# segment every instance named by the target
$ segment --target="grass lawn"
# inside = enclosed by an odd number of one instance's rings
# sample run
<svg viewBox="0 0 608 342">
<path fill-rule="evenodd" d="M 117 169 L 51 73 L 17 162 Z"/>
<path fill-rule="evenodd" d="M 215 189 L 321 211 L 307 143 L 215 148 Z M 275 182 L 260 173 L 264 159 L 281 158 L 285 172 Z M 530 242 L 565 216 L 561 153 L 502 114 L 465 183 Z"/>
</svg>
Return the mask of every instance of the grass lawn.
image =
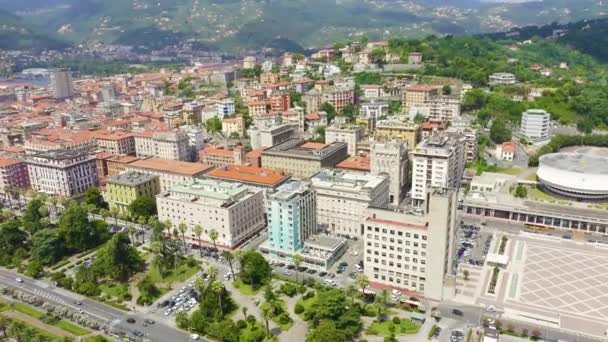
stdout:
<svg viewBox="0 0 608 342">
<path fill-rule="evenodd" d="M 251 287 L 253 286 L 243 283 L 241 279 L 237 279 L 237 280 L 233 282 L 234 287 L 238 289 L 242 294 L 247 295 L 253 295 L 257 294 L 260 290 L 262 288 L 257 288 L 259 289 L 255 290 Z"/>
<path fill-rule="evenodd" d="M 398 335 L 410 334 L 414 334 L 418 332 L 420 328 L 420 326 L 407 319 L 401 319 L 401 323 L 396 327 L 390 319 L 381 323 L 375 321 L 371 325 L 366 331 L 367 334 L 372 335 L 377 335 L 386 337 L 391 335 L 390 327 L 395 327 L 395 334 Z"/>
<path fill-rule="evenodd" d="M 378 309 L 377 304 L 373 303 L 371 304 L 369 304 L 365 305 L 365 310 L 366 316 L 370 317 L 374 317 L 377 316 L 377 311 Z M 395 310 L 388 308 L 385 313 L 385 315 L 394 315 L 398 313 Z"/>
<path fill-rule="evenodd" d="M 286 324 L 282 324 L 278 319 L 279 316 L 275 316 L 271 319 L 282 329 L 280 330 L 286 331 L 290 329 L 293 325 L 294 323 L 292 318 L 290 322 Z M 286 303 L 284 300 L 278 300 L 280 306 L 285 313 L 289 314 Z"/>
<path fill-rule="evenodd" d="M 157 268 L 151 267 L 148 275 L 153 283 L 157 284 L 160 283 L 166 283 L 183 282 L 195 275 L 200 269 L 200 263 L 198 263 L 192 267 L 188 266 L 188 262 L 184 262 L 173 270 L 169 272 L 163 277 L 160 273 Z"/>
<path fill-rule="evenodd" d="M 569 203 L 568 201 L 551 195 L 535 187 L 530 187 L 532 188 L 528 188 L 528 197 L 533 200 L 546 202 L 553 203 L 565 204 Z"/>
<path fill-rule="evenodd" d="M 129 289 L 127 284 L 121 283 L 107 282 L 109 283 L 99 285 L 99 289 L 107 295 L 118 299 L 125 300 L 129 293 Z"/>
<path fill-rule="evenodd" d="M 120 303 L 110 300 L 102 300 L 98 298 L 93 298 L 93 299 L 101 302 L 111 306 L 120 310 L 126 311 L 130 311 L 130 309 L 126 306 Z"/>
<path fill-rule="evenodd" d="M 13 310 L 17 311 L 37 319 L 41 319 L 44 315 L 44 313 L 43 312 L 38 310 L 31 306 L 23 303 L 17 302 L 15 302 L 10 305 Z"/>
<path fill-rule="evenodd" d="M 297 315 L 304 319 L 304 313 L 309 310 L 310 306 L 315 302 L 316 298 L 316 296 L 308 299 L 304 299 L 300 298 L 295 305 L 300 304 L 304 307 L 304 311 L 301 313 Z"/>
<path fill-rule="evenodd" d="M 522 174 L 523 169 L 519 168 L 507 168 L 497 167 L 495 172 L 498 173 L 500 173 L 512 175 L 519 175 L 521 172 Z"/>
<path fill-rule="evenodd" d="M 62 320 L 55 324 L 53 325 L 57 327 L 76 336 L 81 336 L 86 335 L 90 333 L 90 331 L 86 329 L 76 325 L 64 320 Z"/>
<path fill-rule="evenodd" d="M 4 302 L 0 302 L 0 312 L 4 312 L 10 310 L 9 304 L 8 304 Z"/>
</svg>

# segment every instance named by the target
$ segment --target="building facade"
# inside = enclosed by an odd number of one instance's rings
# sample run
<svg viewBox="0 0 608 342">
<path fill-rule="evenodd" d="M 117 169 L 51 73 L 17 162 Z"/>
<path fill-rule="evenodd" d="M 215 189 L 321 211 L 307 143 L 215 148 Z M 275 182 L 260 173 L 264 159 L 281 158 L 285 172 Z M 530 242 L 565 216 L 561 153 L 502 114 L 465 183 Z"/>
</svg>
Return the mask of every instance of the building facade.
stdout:
<svg viewBox="0 0 608 342">
<path fill-rule="evenodd" d="M 371 145 L 370 164 L 372 174 L 377 175 L 385 175 L 389 177 L 389 186 L 388 190 L 389 200 L 389 204 L 398 205 L 405 196 L 406 191 L 406 187 L 408 183 L 408 149 L 406 143 L 394 141 L 382 143 L 376 142 Z"/>
<path fill-rule="evenodd" d="M 7 158 L 0 158 L 0 193 L 6 194 L 10 189 L 25 188 L 30 188 L 30 183 L 27 164 L 22 160 Z"/>
<path fill-rule="evenodd" d="M 221 146 L 207 145 L 204 149 L 200 151 L 199 156 L 200 162 L 209 165 L 216 167 L 227 166 L 225 165 L 236 164 L 241 165 L 246 163 L 246 152 L 245 148 L 241 146 L 229 147 Z"/>
<path fill-rule="evenodd" d="M 71 73 L 68 69 L 53 69 L 49 71 L 50 81 L 50 86 L 53 97 L 60 99 L 69 98 L 74 95 L 74 88 Z"/>
<path fill-rule="evenodd" d="M 157 132 L 146 132 L 135 135 L 135 148 L 137 157 L 144 158 L 156 158 L 169 159 L 179 161 L 186 161 L 190 160 L 189 142 L 189 138 L 187 134 L 180 130 L 173 130 L 175 131 Z"/>
<path fill-rule="evenodd" d="M 164 159 L 154 158 L 137 160 L 130 163 L 125 166 L 126 170 L 159 177 L 159 181 L 160 191 L 167 191 L 173 187 L 181 183 L 190 182 L 203 178 L 204 174 L 213 169 L 213 166 L 201 163 L 185 162 Z"/>
<path fill-rule="evenodd" d="M 362 236 L 363 232 L 361 222 L 364 217 L 368 207 L 376 207 L 385 208 L 389 202 L 389 184 L 388 177 L 337 170 L 324 169 L 310 179 L 315 190 L 317 199 L 317 222 L 320 227 L 331 234 L 348 237 Z"/>
<path fill-rule="evenodd" d="M 349 155 L 353 156 L 356 154 L 357 146 L 358 142 L 363 139 L 364 135 L 364 128 L 360 126 L 356 125 L 347 125 L 333 126 L 326 128 L 325 133 L 325 143 L 330 144 L 336 142 L 342 142 L 346 143 L 348 147 L 347 151 Z"/>
<path fill-rule="evenodd" d="M 253 191 L 242 185 L 229 183 L 206 179 L 178 185 L 165 192 L 161 192 L 157 197 L 158 218 L 161 222 L 170 221 L 175 227 L 182 223 L 188 227 L 185 236 L 187 243 L 198 245 L 201 244 L 214 245 L 210 235 L 213 230 L 219 234 L 215 243 L 218 247 L 230 249 L 236 248 L 260 232 L 265 227 L 264 210 L 264 200 L 262 191 Z M 201 238 L 195 234 L 194 229 L 198 224 L 204 229 Z"/>
<path fill-rule="evenodd" d="M 386 121 L 382 121 L 378 123 L 374 131 L 374 139 L 377 141 L 402 141 L 407 143 L 407 148 L 413 150 L 420 140 L 421 134 L 421 127 L 419 125 L 392 120 L 388 120 Z"/>
<path fill-rule="evenodd" d="M 105 198 L 108 203 L 110 209 L 117 209 L 120 213 L 129 214 L 129 205 L 138 198 L 143 197 L 149 197 L 155 201 L 155 197 L 160 191 L 159 180 L 157 176 L 136 172 L 125 172 L 108 179 Z"/>
<path fill-rule="evenodd" d="M 39 192 L 66 197 L 75 197 L 84 194 L 87 188 L 99 185 L 98 180 L 95 156 L 81 151 L 46 151 L 27 155 L 27 163 L 30 182 L 33 190 Z"/>
<path fill-rule="evenodd" d="M 412 212 L 370 208 L 367 217 L 363 222 L 365 227 L 364 238 L 364 274 L 369 278 L 371 286 L 383 289 L 394 289 L 400 291 L 407 303 L 418 305 L 419 301 L 410 302 L 410 296 L 440 301 L 444 298 L 443 289 L 444 280 L 452 268 L 453 242 L 454 231 L 457 220 L 456 215 L 457 200 L 455 191 L 435 190 L 429 194 L 427 205 L 419 211 Z"/>
<path fill-rule="evenodd" d="M 534 109 L 530 109 L 525 111 L 522 115 L 520 134 L 531 142 L 540 142 L 549 140 L 550 136 L 550 113 L 543 110 Z"/>
</svg>

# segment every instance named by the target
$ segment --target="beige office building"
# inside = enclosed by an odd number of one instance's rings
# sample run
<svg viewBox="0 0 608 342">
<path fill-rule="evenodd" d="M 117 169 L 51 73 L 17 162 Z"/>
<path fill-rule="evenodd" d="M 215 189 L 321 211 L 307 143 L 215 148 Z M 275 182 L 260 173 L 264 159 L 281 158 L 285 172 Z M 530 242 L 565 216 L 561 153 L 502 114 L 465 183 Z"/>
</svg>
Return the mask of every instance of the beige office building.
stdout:
<svg viewBox="0 0 608 342">
<path fill-rule="evenodd" d="M 325 141 L 328 145 L 334 142 L 342 142 L 346 143 L 348 147 L 347 151 L 350 156 L 354 156 L 356 154 L 357 146 L 358 142 L 363 139 L 364 135 L 364 128 L 360 126 L 356 125 L 350 125 L 346 124 L 348 125 L 333 126 L 326 128 L 325 133 Z"/>
<path fill-rule="evenodd" d="M 206 179 L 180 184 L 157 196 L 158 217 L 161 222 L 169 221 L 176 227 L 182 222 L 189 228 L 185 234 L 186 242 L 199 245 L 199 238 L 194 232 L 194 227 L 199 224 L 203 229 L 201 243 L 207 245 L 213 244 L 210 234 L 213 229 L 218 232 L 217 246 L 223 248 L 234 249 L 264 229 L 265 225 L 264 214 L 265 210 L 263 192 L 249 189 L 243 185 Z"/>
<path fill-rule="evenodd" d="M 188 182 L 203 178 L 204 174 L 213 169 L 213 166 L 200 163 L 179 161 L 156 158 L 148 158 L 150 159 L 138 160 L 126 165 L 126 171 L 133 171 L 154 176 L 158 176 L 160 185 L 160 191 L 167 191 L 173 187 L 181 183 Z"/>
<path fill-rule="evenodd" d="M 364 240 L 364 273 L 369 278 L 371 286 L 380 289 L 395 289 L 401 292 L 401 299 L 410 304 L 419 305 L 420 301 L 411 301 L 410 296 L 439 301 L 444 298 L 443 289 L 444 280 L 452 268 L 453 238 L 456 220 L 457 197 L 455 192 L 444 190 L 435 190 L 429 193 L 429 198 L 425 206 L 417 211 L 400 211 L 370 208 L 366 219 L 361 222 L 365 225 Z"/>
</svg>

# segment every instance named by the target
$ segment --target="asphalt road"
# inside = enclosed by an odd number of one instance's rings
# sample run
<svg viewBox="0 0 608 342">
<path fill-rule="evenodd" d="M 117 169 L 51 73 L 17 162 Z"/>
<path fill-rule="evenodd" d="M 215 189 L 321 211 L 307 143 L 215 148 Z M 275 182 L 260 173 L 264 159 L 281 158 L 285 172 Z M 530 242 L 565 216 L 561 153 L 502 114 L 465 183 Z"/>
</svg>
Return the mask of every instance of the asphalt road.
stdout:
<svg viewBox="0 0 608 342">
<path fill-rule="evenodd" d="M 160 322 L 144 327 L 142 324 L 145 318 L 155 319 L 151 316 L 143 313 L 128 313 L 105 304 L 88 299 L 80 295 L 53 286 L 45 281 L 32 279 L 12 271 L 0 268 L 0 283 L 11 288 L 20 290 L 31 295 L 37 295 L 46 301 L 74 309 L 81 309 L 92 318 L 110 325 L 114 331 L 123 331 L 135 341 L 190 341 L 189 334 L 175 329 Z M 139 331 L 145 334 L 145 337 L 138 338 L 133 335 L 134 331 Z M 132 324 L 125 321 L 129 318 L 133 318 L 137 321 Z M 22 278 L 23 282 L 19 283 L 14 280 L 18 277 Z M 83 304 L 79 306 L 73 303 L 80 300 Z"/>
</svg>

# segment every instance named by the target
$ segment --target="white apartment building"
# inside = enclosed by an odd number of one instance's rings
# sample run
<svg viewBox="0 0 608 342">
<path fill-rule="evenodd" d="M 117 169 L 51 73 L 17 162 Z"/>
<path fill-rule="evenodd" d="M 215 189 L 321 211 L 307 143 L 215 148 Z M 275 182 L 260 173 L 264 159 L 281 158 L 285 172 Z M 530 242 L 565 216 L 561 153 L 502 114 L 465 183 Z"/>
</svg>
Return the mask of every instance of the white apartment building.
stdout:
<svg viewBox="0 0 608 342">
<path fill-rule="evenodd" d="M 379 117 L 388 115 L 389 110 L 389 106 L 388 102 L 371 100 L 370 102 L 361 103 L 360 111 L 360 115 L 368 119 L 378 120 Z"/>
<path fill-rule="evenodd" d="M 317 221 L 319 225 L 332 234 L 351 237 L 363 234 L 361 222 L 368 207 L 386 207 L 389 202 L 389 184 L 388 177 L 333 169 L 323 169 L 311 179 L 312 185 L 316 192 L 317 200 Z"/>
<path fill-rule="evenodd" d="M 455 96 L 437 96 L 431 101 L 429 111 L 429 119 L 437 121 L 451 122 L 454 119 L 460 117 L 461 113 L 461 101 L 459 97 Z"/>
<path fill-rule="evenodd" d="M 95 156 L 81 151 L 73 150 L 71 151 L 50 151 L 28 154 L 26 161 L 28 165 L 28 172 L 31 185 L 33 190 L 39 192 L 66 197 L 81 196 L 87 188 L 98 185 L 98 177 Z"/>
<path fill-rule="evenodd" d="M 234 249 L 261 231 L 265 225 L 263 192 L 251 190 L 242 185 L 211 180 L 196 180 L 189 183 L 183 183 L 157 195 L 158 218 L 161 222 L 170 221 L 175 227 L 184 222 L 188 228 L 185 235 L 187 243 L 199 245 L 199 238 L 192 230 L 197 224 L 204 228 L 200 243 L 208 245 L 214 244 L 209 234 L 213 230 L 218 232 L 217 246 L 229 249 Z"/>
<path fill-rule="evenodd" d="M 510 73 L 506 73 L 502 72 L 504 73 L 495 73 L 489 76 L 489 84 L 491 85 L 500 84 L 509 85 L 516 84 L 517 82 L 516 76 Z"/>
<path fill-rule="evenodd" d="M 135 134 L 135 148 L 137 157 L 149 157 L 185 161 L 190 160 L 190 150 L 189 146 L 190 138 L 184 131 L 178 130 L 172 130 L 174 131 L 156 132 L 145 132 Z"/>
<path fill-rule="evenodd" d="M 223 118 L 230 116 L 235 113 L 235 106 L 234 99 L 229 98 L 225 98 L 227 99 L 220 100 L 216 102 L 216 112 L 218 117 Z"/>
<path fill-rule="evenodd" d="M 361 222 L 365 225 L 364 240 L 364 274 L 369 278 L 371 287 L 391 288 L 400 291 L 405 301 L 416 306 L 420 301 L 411 301 L 410 297 L 424 298 L 439 301 L 444 298 L 443 288 L 444 280 L 452 268 L 453 240 L 456 218 L 457 197 L 455 191 L 435 190 L 430 195 L 427 205 L 414 211 L 397 211 L 374 208 L 370 208 L 366 218 Z"/>
<path fill-rule="evenodd" d="M 204 147 L 205 141 L 204 134 L 201 129 L 195 126 L 191 125 L 185 126 L 180 126 L 180 129 L 184 131 L 188 137 L 189 159 L 189 161 L 198 161 L 199 156 L 198 155 L 200 150 Z"/>
<path fill-rule="evenodd" d="M 204 174 L 212 170 L 213 166 L 200 163 L 179 161 L 155 158 L 148 158 L 150 159 L 137 160 L 126 165 L 126 171 L 132 171 L 159 177 L 160 192 L 168 191 L 172 188 L 182 183 L 192 182 L 203 177 Z"/>
<path fill-rule="evenodd" d="M 60 99 L 72 97 L 74 94 L 74 89 L 72 77 L 70 71 L 67 69 L 53 69 L 49 71 L 50 81 L 50 86 L 53 97 Z"/>
<path fill-rule="evenodd" d="M 413 156 L 412 184 L 411 195 L 413 203 L 419 205 L 426 201 L 429 191 L 433 188 L 459 189 L 465 166 L 465 155 L 464 140 L 460 134 L 443 134 L 435 133 L 419 144 L 414 151 Z"/>
<path fill-rule="evenodd" d="M 531 142 L 540 142 L 549 140 L 550 136 L 550 113 L 539 109 L 530 109 L 523 112 L 522 117 L 520 130 L 520 134 Z"/>
<path fill-rule="evenodd" d="M 389 187 L 388 191 L 389 197 L 389 203 L 395 205 L 399 205 L 400 201 L 404 198 L 406 190 L 408 171 L 408 149 L 406 143 L 397 141 L 383 143 L 377 142 L 372 143 L 371 148 L 370 162 L 371 166 L 371 173 L 375 175 L 385 175 L 389 177 Z"/>
<path fill-rule="evenodd" d="M 330 144 L 334 142 L 343 142 L 347 144 L 347 153 L 353 157 L 356 153 L 357 147 L 357 143 L 363 139 L 364 133 L 364 128 L 357 125 L 346 124 L 344 125 L 327 127 L 325 131 L 325 140 L 326 144 Z"/>
<path fill-rule="evenodd" d="M 298 137 L 298 128 L 295 124 L 287 123 L 285 124 L 280 124 L 273 126 L 251 127 L 248 133 L 251 139 L 251 143 L 252 149 L 257 149 L 261 147 L 269 147 L 280 144 L 291 139 Z"/>
</svg>

